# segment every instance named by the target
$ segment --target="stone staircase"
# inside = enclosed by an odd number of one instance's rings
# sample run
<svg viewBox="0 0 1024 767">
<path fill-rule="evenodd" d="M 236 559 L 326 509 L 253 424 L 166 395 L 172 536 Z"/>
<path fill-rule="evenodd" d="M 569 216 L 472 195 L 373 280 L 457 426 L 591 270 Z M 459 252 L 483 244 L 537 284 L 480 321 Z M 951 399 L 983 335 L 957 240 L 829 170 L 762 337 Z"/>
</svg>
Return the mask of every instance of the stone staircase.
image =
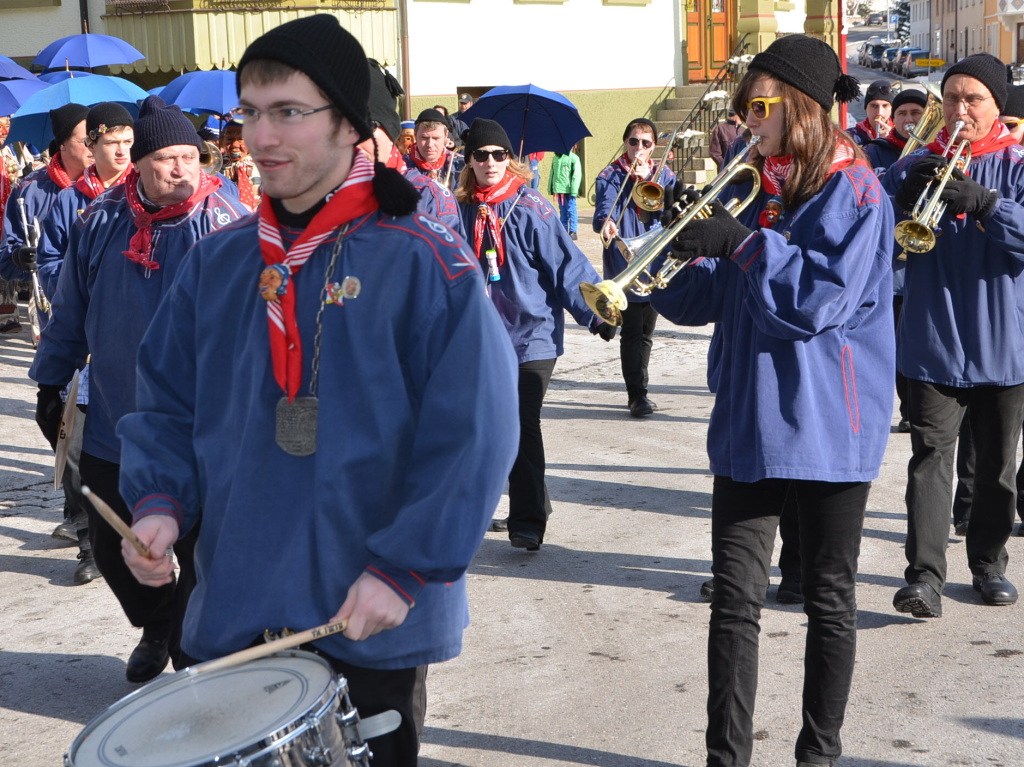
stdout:
<svg viewBox="0 0 1024 767">
<path fill-rule="evenodd" d="M 677 159 L 672 165 L 685 182 L 700 187 L 711 181 L 717 173 L 717 167 L 709 153 L 708 133 L 709 129 L 686 139 L 677 139 L 676 151 Z M 674 89 L 674 95 L 666 99 L 662 108 L 656 111 L 654 120 L 660 133 L 674 131 L 691 113 L 707 89 L 707 82 L 691 85 L 679 86 Z M 699 147 L 685 169 L 679 170 L 679 155 L 685 151 L 681 144 L 684 141 Z M 665 152 L 664 148 L 659 148 L 658 159 Z M 701 129 L 695 126 L 693 130 Z"/>
</svg>

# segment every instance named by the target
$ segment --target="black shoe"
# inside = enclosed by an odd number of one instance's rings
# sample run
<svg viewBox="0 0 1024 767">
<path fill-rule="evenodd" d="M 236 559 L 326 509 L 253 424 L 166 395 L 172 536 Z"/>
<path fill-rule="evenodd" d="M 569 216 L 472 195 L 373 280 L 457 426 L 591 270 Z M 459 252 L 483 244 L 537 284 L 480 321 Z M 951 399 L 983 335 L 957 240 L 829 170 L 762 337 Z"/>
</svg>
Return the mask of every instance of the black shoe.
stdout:
<svg viewBox="0 0 1024 767">
<path fill-rule="evenodd" d="M 88 524 L 88 520 L 86 512 L 80 511 L 57 526 L 52 533 L 52 537 L 77 543 L 79 540 L 78 531 L 86 528 Z"/>
<path fill-rule="evenodd" d="M 578 233 L 574 231 L 569 233 L 570 238 L 574 241 L 578 240 L 577 234 Z"/>
<path fill-rule="evenodd" d="M 488 530 L 491 532 L 503 532 L 508 530 L 508 518 L 492 518 Z"/>
<path fill-rule="evenodd" d="M 540 546 L 540 537 L 535 533 L 527 532 L 510 534 L 510 541 L 513 548 L 523 548 L 530 552 L 535 552 L 539 550 Z"/>
<path fill-rule="evenodd" d="M 899 590 L 894 597 L 893 604 L 896 610 L 904 613 L 909 612 L 915 617 L 942 617 L 941 596 L 928 584 L 924 582 L 916 582 Z"/>
<path fill-rule="evenodd" d="M 897 433 L 908 433 L 912 430 L 909 422 L 907 419 L 901 419 L 897 427 Z"/>
<path fill-rule="evenodd" d="M 701 584 L 699 591 L 701 598 L 709 602 L 712 601 L 714 593 L 714 583 L 713 578 L 707 580 Z"/>
<path fill-rule="evenodd" d="M 91 550 L 81 550 L 77 556 L 79 563 L 76 568 L 73 575 L 73 582 L 77 585 L 83 585 L 102 577 L 93 557 Z"/>
<path fill-rule="evenodd" d="M 789 580 L 784 578 L 780 583 L 776 595 L 776 602 L 784 604 L 803 604 L 804 598 L 799 580 Z"/>
<path fill-rule="evenodd" d="M 969 519 L 965 519 L 954 523 L 954 533 L 958 536 L 962 537 L 966 536 L 968 528 L 969 523 Z"/>
<path fill-rule="evenodd" d="M 1016 604 L 1018 597 L 1017 589 L 1000 573 L 985 573 L 984 575 L 973 575 L 973 588 L 981 593 L 984 602 L 989 605 L 1000 606 L 1006 606 Z"/>
<path fill-rule="evenodd" d="M 131 654 L 127 663 L 126 674 L 127 681 L 134 683 L 145 683 L 160 675 L 166 667 L 169 660 L 169 641 L 167 637 L 155 639 L 149 639 L 144 636 Z"/>
<path fill-rule="evenodd" d="M 656 405 L 645 395 L 638 395 L 637 397 L 629 401 L 629 409 L 631 417 L 640 418 L 651 414 L 656 410 Z"/>
</svg>

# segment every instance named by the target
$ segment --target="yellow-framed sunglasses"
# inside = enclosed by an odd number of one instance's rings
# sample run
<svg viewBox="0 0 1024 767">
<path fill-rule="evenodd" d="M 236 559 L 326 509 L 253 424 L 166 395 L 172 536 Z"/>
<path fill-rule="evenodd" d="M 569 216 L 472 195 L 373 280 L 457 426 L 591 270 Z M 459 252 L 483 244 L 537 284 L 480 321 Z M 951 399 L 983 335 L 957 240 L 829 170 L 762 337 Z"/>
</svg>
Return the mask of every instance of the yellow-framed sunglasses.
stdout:
<svg viewBox="0 0 1024 767">
<path fill-rule="evenodd" d="M 770 104 L 779 103 L 784 100 L 782 96 L 775 97 L 760 97 L 749 100 L 746 105 L 748 114 L 752 114 L 756 119 L 761 120 L 767 119 L 770 113 Z"/>
</svg>

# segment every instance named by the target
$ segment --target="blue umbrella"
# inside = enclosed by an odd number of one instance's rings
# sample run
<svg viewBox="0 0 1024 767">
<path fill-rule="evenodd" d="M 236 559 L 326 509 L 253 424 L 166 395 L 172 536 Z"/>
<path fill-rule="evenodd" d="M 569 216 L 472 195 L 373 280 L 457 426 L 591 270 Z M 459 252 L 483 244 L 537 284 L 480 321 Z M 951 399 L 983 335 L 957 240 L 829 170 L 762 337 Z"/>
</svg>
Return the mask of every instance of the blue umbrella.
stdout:
<svg viewBox="0 0 1024 767">
<path fill-rule="evenodd" d="M 9 79 L 34 79 L 35 75 L 25 68 L 19 65 L 8 57 L 0 55 L 0 78 Z"/>
<path fill-rule="evenodd" d="M 89 68 L 107 65 L 119 65 L 128 64 L 143 58 L 144 54 L 119 38 L 107 35 L 84 33 L 62 38 L 51 43 L 42 50 L 33 61 L 33 65 L 49 69 L 76 66 Z"/>
<path fill-rule="evenodd" d="M 529 84 L 520 86 L 501 86 L 491 89 L 477 100 L 460 118 L 469 126 L 476 117 L 495 120 L 506 130 L 513 147 L 519 146 L 519 156 L 542 151 L 553 151 L 564 155 L 581 139 L 592 135 L 583 122 L 573 103 L 560 94 Z"/>
<path fill-rule="evenodd" d="M 93 76 L 93 73 L 85 71 L 71 70 L 60 69 L 42 73 L 38 75 L 38 79 L 48 84 L 55 84 L 70 79 Z"/>
<path fill-rule="evenodd" d="M 34 78 L 30 80 L 16 79 L 0 81 L 0 116 L 6 116 L 12 114 L 32 95 L 48 86 Z"/>
<path fill-rule="evenodd" d="M 72 103 L 90 106 L 103 102 L 120 102 L 134 115 L 138 115 L 138 102 L 148 96 L 145 90 L 122 78 L 94 75 L 90 77 L 68 79 L 45 88 L 29 97 L 12 116 L 9 142 L 22 141 L 39 146 L 46 146 L 53 137 L 49 114 L 50 110 Z"/>
<path fill-rule="evenodd" d="M 160 94 L 167 104 L 175 104 L 186 110 L 198 113 L 213 113 L 222 116 L 238 104 L 236 72 L 224 70 L 211 70 L 190 72 L 182 75 L 171 81 Z"/>
</svg>

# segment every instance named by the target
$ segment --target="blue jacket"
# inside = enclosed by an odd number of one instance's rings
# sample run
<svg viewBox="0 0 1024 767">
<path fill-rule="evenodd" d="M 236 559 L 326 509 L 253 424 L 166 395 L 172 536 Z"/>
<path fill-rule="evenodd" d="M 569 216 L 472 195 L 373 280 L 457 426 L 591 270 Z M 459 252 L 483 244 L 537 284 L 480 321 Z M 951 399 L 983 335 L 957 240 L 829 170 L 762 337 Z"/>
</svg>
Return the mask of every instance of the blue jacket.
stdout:
<svg viewBox="0 0 1024 767">
<path fill-rule="evenodd" d="M 451 150 L 445 149 L 446 156 L 446 160 L 444 164 L 437 172 L 437 177 L 436 182 L 442 186 L 454 189 L 458 186 L 461 172 L 465 165 L 465 161 L 461 154 L 453 154 Z M 416 164 L 411 154 L 403 156 L 407 169 L 415 171 L 429 178 Z M 449 180 L 447 186 L 444 182 L 447 175 Z M 448 168 L 454 162 L 450 174 Z"/>
<path fill-rule="evenodd" d="M 899 329 L 897 368 L 908 378 L 957 387 L 991 384 L 1007 386 L 1024 382 L 1024 262 L 1024 148 L 1016 145 L 971 160 L 969 175 L 984 187 L 997 190 L 1001 196 L 992 212 L 981 222 L 970 216 L 960 220 L 944 214 L 934 250 L 920 254 L 907 254 L 903 309 Z M 923 147 L 889 168 L 881 182 L 891 196 L 899 189 L 911 164 L 930 153 Z M 897 211 L 900 221 L 908 216 L 905 211 Z"/>
<path fill-rule="evenodd" d="M 203 239 L 185 261 L 170 292 L 162 302 L 139 351 L 138 409 L 122 419 L 122 494 L 137 516 L 168 512 L 183 523 L 183 534 L 203 515 L 195 555 L 198 580 L 185 617 L 183 646 L 188 654 L 203 660 L 244 648 L 266 629 L 304 629 L 324 623 L 338 611 L 352 582 L 368 570 L 416 603 L 401 626 L 356 643 L 334 635 L 317 644 L 333 657 L 369 668 L 405 668 L 441 661 L 458 654 L 468 617 L 465 576 L 498 501 L 518 447 L 517 375 L 511 346 L 485 293 L 479 270 L 459 237 L 424 214 L 395 219 L 374 212 L 352 223 L 331 280 L 357 277 L 362 284 L 358 298 L 324 306 L 319 388 L 319 439 L 316 453 L 305 458 L 286 455 L 275 443 L 275 409 L 283 394 L 272 374 L 266 306 L 256 289 L 264 264 L 259 253 L 255 216 Z M 294 280 L 303 355 L 301 396 L 306 395 L 313 353 L 317 311 L 334 242 L 330 238 L 315 251 Z"/>
<path fill-rule="evenodd" d="M 28 237 L 22 222 L 21 209 L 16 200 L 23 198 L 25 202 L 25 214 L 30 228 L 36 220 L 42 230 L 43 223 L 61 188 L 50 179 L 45 167 L 30 174 L 16 187 L 9 199 L 5 210 L 0 248 L 0 278 L 10 281 L 29 281 L 30 275 L 17 268 L 12 259 L 13 252 L 27 243 Z"/>
<path fill-rule="evenodd" d="M 420 211 L 428 214 L 441 221 L 465 240 L 466 236 L 458 205 L 453 194 L 450 189 L 424 175 L 416 169 L 405 167 L 404 177 L 413 184 L 420 193 L 420 201 L 418 207 Z"/>
<path fill-rule="evenodd" d="M 758 228 L 757 220 L 769 196 L 765 191 L 738 218 L 754 231 L 728 260 L 701 259 L 683 269 L 665 289 L 654 292 L 652 305 L 670 321 L 688 326 L 717 322 L 709 365 L 709 386 L 716 395 L 708 432 L 708 452 L 713 473 L 750 483 L 769 477 L 838 482 L 867 481 L 877 476 L 887 442 L 893 408 L 894 338 L 891 293 L 892 210 L 875 174 L 864 166 L 855 166 L 833 174 L 819 193 L 795 211 L 785 211 L 774 229 Z M 720 198 L 746 197 L 750 183 L 727 188 Z"/>
<path fill-rule="evenodd" d="M 135 231 L 122 185 L 113 188 L 96 198 L 71 230 L 64 264 L 53 300 L 51 321 L 45 326 L 29 375 L 40 384 L 64 386 L 90 353 L 90 411 L 83 433 L 83 451 L 116 464 L 120 461 L 120 442 L 114 433 L 118 419 L 135 409 L 136 356 L 138 347 L 162 296 L 170 286 L 187 250 L 202 236 L 248 213 L 236 198 L 214 191 L 192 214 L 153 224 L 152 258 L 162 266 L 151 271 L 123 256 Z"/>
<path fill-rule="evenodd" d="M 866 155 L 873 168 L 880 177 L 884 174 L 887 169 L 897 161 L 902 150 L 884 139 L 876 139 L 863 147 Z M 903 250 L 898 245 L 894 245 L 893 276 L 893 289 L 895 295 L 902 295 L 904 286 L 905 270 L 906 261 L 895 257 Z"/>
<path fill-rule="evenodd" d="M 52 301 L 56 291 L 57 281 L 67 248 L 71 231 L 75 223 L 81 216 L 92 200 L 75 186 L 59 191 L 46 218 L 42 220 L 42 230 L 37 255 L 37 270 L 39 279 L 47 298 Z"/>
<path fill-rule="evenodd" d="M 609 216 L 616 220 L 622 215 L 618 228 L 620 237 L 626 239 L 632 238 L 661 227 L 660 213 L 653 213 L 647 223 L 641 222 L 635 204 L 631 202 L 631 192 L 635 184 L 627 179 L 627 174 L 616 162 L 601 171 L 596 180 L 596 202 L 593 220 L 593 230 L 599 234 Z M 626 268 L 627 262 L 615 246 L 603 250 L 603 273 L 605 279 L 612 279 Z M 657 180 L 666 190 L 674 186 L 676 177 L 673 171 L 665 165 L 661 171 Z M 627 291 L 627 297 L 630 303 L 644 303 L 650 301 L 649 295 L 642 297 Z M 620 189 L 624 183 L 628 186 L 619 197 Z M 613 211 L 611 208 L 618 195 L 618 200 Z M 627 206 L 624 214 L 622 206 Z"/>
<path fill-rule="evenodd" d="M 560 222 L 558 213 L 547 200 L 524 184 L 517 195 L 493 206 L 493 213 L 505 221 L 503 228 L 506 261 L 500 268 L 501 280 L 488 283 L 491 298 L 505 326 L 520 363 L 555 358 L 563 354 L 564 311 L 568 311 L 580 326 L 588 327 L 597 320 L 583 299 L 579 289 L 580 282 L 599 282 L 597 272 L 572 240 Z M 478 208 L 477 204 L 460 204 L 464 227 L 468 233 L 471 251 L 475 240 L 474 226 Z M 482 251 L 493 246 L 485 231 L 486 240 Z"/>
</svg>

